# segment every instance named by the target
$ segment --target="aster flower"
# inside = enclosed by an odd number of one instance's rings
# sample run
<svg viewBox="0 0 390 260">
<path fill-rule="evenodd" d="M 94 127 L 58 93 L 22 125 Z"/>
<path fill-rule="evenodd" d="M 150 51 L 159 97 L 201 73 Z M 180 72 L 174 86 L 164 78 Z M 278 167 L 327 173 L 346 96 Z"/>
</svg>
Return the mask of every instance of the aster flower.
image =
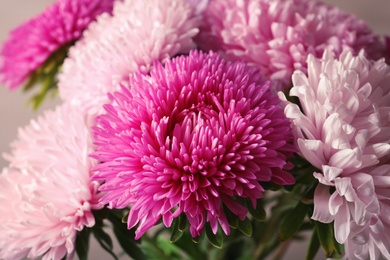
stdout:
<svg viewBox="0 0 390 260">
<path fill-rule="evenodd" d="M 359 174 L 357 178 L 353 178 L 351 185 L 353 189 L 347 186 L 345 197 L 351 196 L 352 198 L 356 198 L 356 201 L 362 200 L 366 209 L 368 215 L 364 221 L 357 222 L 353 220 L 351 222 L 351 231 L 345 245 L 346 256 L 350 259 L 382 259 L 384 257 L 390 260 L 390 233 L 389 235 L 390 225 L 389 215 L 390 213 L 390 206 L 388 200 L 389 196 L 390 178 L 390 164 L 384 164 L 376 167 L 372 167 Z"/>
<path fill-rule="evenodd" d="M 4 44 L 0 54 L 1 59 L 0 64 L 0 81 L 5 84 L 11 89 L 14 89 L 27 80 L 30 75 L 44 64 L 47 59 L 62 47 L 69 47 L 68 45 L 82 36 L 82 33 L 90 23 L 100 14 L 104 12 L 111 12 L 114 0 L 57 0 L 42 13 L 13 30 Z"/>
<path fill-rule="evenodd" d="M 314 195 L 314 211 L 312 219 L 326 223 L 334 222 L 335 237 L 338 242 L 346 245 L 350 248 L 355 248 L 359 244 L 371 242 L 353 255 L 351 250 L 347 250 L 347 257 L 353 259 L 359 257 L 363 259 L 369 254 L 374 256 L 380 251 L 384 256 L 389 257 L 390 242 L 388 221 L 383 219 L 388 216 L 389 207 L 387 191 L 390 187 L 388 180 L 390 173 L 387 169 L 385 172 L 380 164 L 387 161 L 390 150 L 390 93 L 390 87 L 388 83 L 390 79 L 390 67 L 385 64 L 384 60 L 373 62 L 366 59 L 362 51 L 355 57 L 351 51 L 344 51 L 337 61 L 331 51 L 327 50 L 321 60 L 309 54 L 308 63 L 308 77 L 303 72 L 297 71 L 293 74 L 293 86 L 289 95 L 298 97 L 302 109 L 295 104 L 289 103 L 285 109 L 286 116 L 293 120 L 296 143 L 302 156 L 319 170 L 313 174 L 319 182 Z M 361 233 L 367 234 L 362 237 Z"/>
<path fill-rule="evenodd" d="M 112 208 L 122 208 L 132 205 L 128 220 L 128 228 L 134 227 L 138 222 L 137 239 L 161 218 L 166 226 L 170 226 L 174 218 L 184 212 L 190 224 L 190 231 L 193 237 L 200 236 L 207 221 L 215 234 L 219 224 L 225 233 L 229 234 L 229 226 L 222 205 L 242 219 L 246 216 L 248 210 L 232 197 L 249 198 L 256 207 L 256 199 L 261 198 L 263 189 L 259 182 L 274 182 L 281 185 L 291 184 L 295 181 L 285 169 L 291 167 L 286 161 L 287 156 L 291 155 L 292 148 L 288 143 L 291 139 L 289 123 L 285 117 L 282 109 L 278 107 L 279 101 L 269 90 L 269 83 L 263 81 L 256 70 L 241 63 L 227 63 L 216 54 L 205 54 L 191 51 L 189 57 L 181 56 L 165 63 L 165 67 L 158 63 L 151 69 L 150 76 L 136 72 L 129 80 L 130 89 L 125 87 L 110 96 L 112 103 L 105 106 L 107 114 L 100 115 L 97 120 L 98 126 L 94 128 L 95 144 L 99 147 L 93 156 L 102 163 L 94 168 L 94 179 L 104 181 L 100 190 L 106 192 L 100 201 Z"/>
<path fill-rule="evenodd" d="M 53 111 L 49 111 L 36 120 L 31 121 L 30 125 L 19 131 L 19 139 L 12 144 L 13 148 L 12 154 L 5 156 L 10 162 L 10 169 L 4 171 L 0 176 L 0 259 L 10 259 L 37 258 L 41 256 L 45 259 L 61 259 L 66 256 L 71 259 L 75 250 L 76 233 L 86 227 L 94 227 L 95 219 L 91 210 L 102 208 L 98 203 L 99 196 L 97 192 L 98 183 L 90 180 L 90 169 L 96 162 L 87 155 L 91 152 L 92 146 L 89 130 L 80 114 L 69 106 L 62 106 Z"/>
<path fill-rule="evenodd" d="M 294 70 L 298 69 L 305 72 L 307 67 L 306 63 L 307 55 L 312 54 L 320 58 L 324 50 L 330 45 L 338 55 L 346 47 L 358 51 L 363 48 L 372 58 L 379 58 L 381 45 L 364 21 L 360 20 L 349 14 L 345 13 L 336 7 L 312 0 L 251 0 L 247 1 L 233 0 L 216 0 L 211 2 L 203 14 L 204 20 L 196 43 L 204 50 L 220 51 L 224 56 L 232 60 L 245 61 L 259 68 L 262 74 L 279 84 L 274 87 L 278 89 L 284 89 L 291 86 L 291 76 Z"/>
<path fill-rule="evenodd" d="M 129 74 L 140 70 L 147 72 L 154 60 L 166 61 L 171 57 L 180 53 L 186 53 L 195 47 L 192 39 L 198 32 L 199 17 L 195 13 L 195 7 L 186 0 L 127 0 L 116 3 L 114 9 L 112 17 L 104 15 L 85 32 L 84 39 L 76 44 L 70 51 L 70 58 L 65 61 L 59 84 L 60 97 L 64 100 L 79 106 L 83 113 L 93 116 L 100 111 L 103 104 L 107 102 L 107 93 L 119 89 L 118 83 L 128 78 Z"/>
</svg>

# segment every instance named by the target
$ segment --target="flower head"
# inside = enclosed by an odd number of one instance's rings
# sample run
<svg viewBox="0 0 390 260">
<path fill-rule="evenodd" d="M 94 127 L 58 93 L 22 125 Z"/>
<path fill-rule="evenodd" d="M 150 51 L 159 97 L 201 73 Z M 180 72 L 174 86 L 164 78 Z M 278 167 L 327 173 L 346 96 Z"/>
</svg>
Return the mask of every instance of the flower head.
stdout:
<svg viewBox="0 0 390 260">
<path fill-rule="evenodd" d="M 350 245 L 356 242 L 356 236 L 362 229 L 369 230 L 369 226 L 374 224 L 385 217 L 390 205 L 383 199 L 388 197 L 383 189 L 389 189 L 390 172 L 380 168 L 381 163 L 386 162 L 390 149 L 390 87 L 388 83 L 390 79 L 390 67 L 385 64 L 384 60 L 374 62 L 367 60 L 362 52 L 355 57 L 351 51 L 344 51 L 337 60 L 331 51 L 327 50 L 321 60 L 309 54 L 308 63 L 308 77 L 301 72 L 297 71 L 293 74 L 293 87 L 289 94 L 298 97 L 302 109 L 295 104 L 289 103 L 285 109 L 286 116 L 293 121 L 296 142 L 302 156 L 319 170 L 313 174 L 319 182 L 314 195 L 314 210 L 313 219 L 327 223 L 334 221 L 335 237 L 339 243 L 346 243 Z M 383 249 L 380 244 L 385 242 L 380 240 L 376 240 L 371 244 L 374 248 L 363 247 L 371 252 L 376 247 L 380 249 L 383 255 L 389 255 L 388 251 Z M 373 229 L 389 234 L 390 226 L 377 224 Z M 355 260 L 357 256 L 348 255 Z M 376 234 L 372 239 L 378 239 Z M 365 253 L 360 251 L 361 257 Z M 368 242 L 367 237 L 363 241 Z M 386 243 L 388 249 L 390 244 Z"/>
<path fill-rule="evenodd" d="M 0 259 L 9 259 L 36 258 L 41 256 L 45 259 L 61 259 L 66 255 L 71 259 L 75 249 L 75 241 L 77 233 L 85 227 L 92 227 L 95 223 L 92 211 L 101 207 L 98 203 L 98 183 L 90 180 L 91 168 L 96 162 L 88 156 L 92 148 L 92 144 L 89 131 L 80 113 L 69 106 L 62 106 L 53 111 L 49 111 L 28 126 L 19 131 L 19 139 L 13 143 L 13 151 L 11 155 L 6 156 L 10 163 L 10 169 L 3 172 L 0 176 Z"/>
<path fill-rule="evenodd" d="M 12 31 L 9 37 L 4 44 L 0 54 L 0 81 L 5 84 L 12 90 L 21 84 L 30 76 L 32 72 L 38 69 L 49 57 L 52 54 L 61 47 L 79 39 L 86 28 L 97 16 L 104 12 L 111 12 L 114 0 L 57 0 L 41 14 L 23 24 Z"/>
<path fill-rule="evenodd" d="M 352 195 L 355 200 L 360 204 L 357 210 L 366 209 L 366 214 L 365 221 L 356 221 L 351 218 L 350 229 L 350 233 L 345 245 L 346 256 L 350 259 L 390 259 L 390 223 L 389 219 L 390 209 L 389 201 L 390 177 L 390 164 L 384 164 L 366 169 L 355 178 L 351 182 L 352 189 L 346 192 L 345 198 L 348 198 L 348 195 Z M 353 209 L 353 203 L 348 206 Z"/>
<path fill-rule="evenodd" d="M 235 0 L 216 0 L 211 2 L 204 12 L 204 22 L 201 27 L 200 33 L 195 42 L 204 50 L 220 51 L 228 59 L 245 61 L 258 67 L 263 75 L 275 81 L 278 89 L 290 87 L 292 72 L 297 69 L 306 71 L 306 60 L 309 53 L 317 57 L 321 57 L 325 48 L 331 46 L 338 55 L 346 47 L 357 51 L 363 48 L 372 56 L 378 58 L 380 46 L 379 42 L 364 22 L 349 14 L 345 13 L 336 7 L 312 0 L 251 0 L 247 1 Z"/>
<path fill-rule="evenodd" d="M 195 16 L 195 8 L 185 0 L 126 0 L 115 4 L 113 16 L 102 16 L 85 32 L 84 39 L 76 44 L 70 51 L 70 58 L 65 61 L 59 84 L 60 97 L 64 100 L 80 106 L 83 113 L 93 116 L 102 110 L 102 105 L 108 101 L 107 93 L 119 89 L 118 83 L 128 78 L 129 74 L 140 70 L 146 72 L 155 60 L 166 61 L 171 57 L 180 53 L 186 53 L 195 47 L 192 39 L 198 32 L 199 17 Z"/>
<path fill-rule="evenodd" d="M 278 107 L 279 101 L 269 90 L 269 83 L 263 81 L 256 70 L 241 63 L 227 63 L 216 54 L 205 54 L 191 51 L 189 56 L 181 56 L 166 62 L 164 66 L 157 62 L 151 70 L 150 76 L 140 73 L 133 74 L 129 82 L 130 88 L 123 87 L 121 91 L 110 95 L 112 103 L 105 106 L 107 114 L 99 116 L 97 120 L 98 126 L 94 129 L 95 143 L 99 149 L 92 155 L 102 163 L 94 168 L 94 178 L 105 182 L 100 190 L 106 192 L 100 201 L 112 207 L 122 208 L 132 205 L 128 220 L 128 228 L 139 224 L 136 234 L 137 239 L 161 218 L 168 227 L 174 218 L 184 213 L 189 221 L 191 234 L 195 237 L 200 235 L 206 222 L 210 223 L 212 230 L 216 232 L 219 224 L 227 235 L 229 227 L 222 205 L 243 219 L 247 213 L 246 208 L 237 202 L 233 197 L 249 198 L 255 206 L 257 198 L 261 198 L 263 189 L 259 182 L 274 182 L 281 185 L 291 184 L 295 181 L 290 174 L 284 171 L 289 166 L 286 161 L 292 150 L 288 143 L 291 139 L 289 122 L 285 118 L 282 109 Z"/>
</svg>

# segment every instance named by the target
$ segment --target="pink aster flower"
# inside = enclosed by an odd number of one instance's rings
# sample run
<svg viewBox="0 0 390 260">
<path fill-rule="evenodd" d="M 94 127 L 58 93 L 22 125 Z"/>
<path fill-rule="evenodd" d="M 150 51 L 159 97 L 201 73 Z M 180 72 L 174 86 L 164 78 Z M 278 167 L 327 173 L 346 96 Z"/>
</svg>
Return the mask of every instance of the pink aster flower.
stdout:
<svg viewBox="0 0 390 260">
<path fill-rule="evenodd" d="M 0 81 L 5 84 L 11 89 L 16 88 L 26 80 L 32 72 L 38 69 L 48 58 L 53 53 L 59 48 L 80 38 L 82 33 L 91 22 L 100 14 L 104 12 L 111 12 L 114 0 L 57 0 L 41 14 L 23 24 L 12 31 L 9 37 L 4 44 L 0 54 Z"/>
<path fill-rule="evenodd" d="M 390 67 L 386 65 L 383 59 L 376 62 L 367 60 L 362 52 L 355 57 L 350 50 L 343 52 L 337 61 L 331 51 L 327 50 L 321 60 L 309 54 L 308 63 L 308 77 L 303 72 L 297 71 L 292 75 L 293 85 L 289 95 L 298 97 L 302 110 L 295 104 L 289 103 L 284 110 L 288 118 L 292 119 L 296 142 L 302 156 L 319 170 L 313 174 L 319 182 L 314 195 L 314 213 L 312 218 L 321 222 L 329 223 L 334 221 L 335 238 L 339 243 L 346 244 L 353 248 L 352 244 L 372 241 L 359 252 L 354 252 L 364 259 L 366 254 L 379 251 L 385 256 L 389 256 L 390 237 L 383 238 L 385 234 L 390 234 L 390 226 L 379 222 L 388 217 L 389 205 L 387 201 L 388 197 L 390 172 L 382 169 L 379 164 L 387 161 L 390 150 Z M 357 256 L 350 255 L 351 251 L 347 251 L 347 257 L 355 260 Z M 364 237 L 358 235 L 364 230 L 370 234 Z M 384 233 L 373 235 L 379 231 Z M 385 248 L 380 244 L 386 244 Z"/>
<path fill-rule="evenodd" d="M 207 221 L 215 234 L 219 224 L 225 233 L 229 234 L 230 229 L 222 205 L 242 219 L 246 216 L 248 210 L 232 197 L 249 198 L 255 206 L 257 199 L 262 197 L 263 189 L 259 182 L 274 182 L 281 185 L 292 184 L 294 179 L 285 169 L 289 168 L 286 158 L 291 155 L 292 146 L 287 143 L 291 140 L 290 125 L 279 106 L 279 101 L 269 90 L 269 83 L 262 80 L 257 70 L 249 67 L 242 63 L 228 63 L 214 53 L 206 54 L 191 51 L 189 56 L 181 56 L 166 62 L 164 66 L 157 62 L 149 74 L 135 73 L 129 80 L 130 89 L 126 87 L 110 96 L 112 103 L 105 106 L 107 114 L 100 115 L 97 120 L 98 126 L 94 128 L 95 144 L 99 147 L 93 156 L 102 163 L 94 167 L 95 179 L 105 181 L 100 190 L 106 192 L 100 201 L 112 208 L 122 208 L 132 205 L 128 220 L 128 228 L 134 227 L 138 223 L 136 238 L 140 237 L 161 218 L 166 226 L 170 226 L 174 218 L 184 213 L 189 221 L 191 234 L 195 237 L 200 235 Z"/>
<path fill-rule="evenodd" d="M 41 256 L 45 259 L 61 259 L 66 256 L 71 259 L 75 250 L 75 241 L 77 233 L 85 227 L 94 227 L 95 221 L 91 210 L 102 208 L 98 203 L 99 196 L 97 193 L 98 183 L 90 180 L 90 169 L 96 162 L 88 156 L 92 148 L 92 144 L 89 131 L 80 113 L 68 106 L 62 106 L 53 111 L 49 111 L 36 120 L 31 121 L 30 125 L 19 131 L 19 139 L 12 144 L 13 148 L 12 154 L 6 156 L 10 163 L 10 169 L 3 172 L 0 176 L 0 259 L 10 259 L 37 258 Z"/>
<path fill-rule="evenodd" d="M 139 70 L 147 72 L 154 60 L 165 61 L 171 57 L 180 53 L 185 53 L 196 47 L 192 39 L 198 32 L 199 17 L 195 13 L 195 7 L 186 0 L 126 0 L 115 4 L 113 16 L 101 16 L 86 32 L 83 40 L 77 43 L 75 47 L 70 50 L 70 58 L 65 61 L 59 83 L 60 97 L 64 100 L 80 106 L 82 112 L 93 116 L 102 110 L 101 106 L 108 101 L 107 93 L 119 89 L 118 83 L 127 79 L 130 74 Z"/>
<path fill-rule="evenodd" d="M 307 55 L 312 54 L 320 58 L 326 48 L 330 46 L 338 54 L 346 47 L 357 51 L 363 48 L 372 56 L 379 57 L 381 47 L 377 38 L 373 34 L 364 21 L 358 19 L 353 16 L 342 11 L 336 7 L 312 0 L 251 0 L 247 1 L 235 0 L 213 0 L 204 12 L 204 21 L 196 41 L 203 50 L 210 50 L 219 51 L 226 57 L 232 60 L 245 61 L 259 68 L 262 74 L 279 84 L 274 87 L 279 89 L 289 87 L 291 83 L 291 76 L 294 70 L 298 69 L 305 72 L 307 67 L 306 63 Z"/>
<path fill-rule="evenodd" d="M 345 197 L 351 195 L 355 198 L 364 200 L 368 214 L 364 223 L 358 223 L 352 220 L 350 226 L 351 231 L 345 245 L 346 256 L 350 259 L 385 259 L 390 259 L 390 255 L 389 251 L 390 247 L 390 221 L 389 217 L 390 213 L 389 195 L 390 185 L 390 164 L 386 164 L 364 170 L 368 174 L 359 174 L 358 178 L 353 178 L 361 181 L 358 182 L 354 181 L 352 190 L 347 186 Z"/>
</svg>

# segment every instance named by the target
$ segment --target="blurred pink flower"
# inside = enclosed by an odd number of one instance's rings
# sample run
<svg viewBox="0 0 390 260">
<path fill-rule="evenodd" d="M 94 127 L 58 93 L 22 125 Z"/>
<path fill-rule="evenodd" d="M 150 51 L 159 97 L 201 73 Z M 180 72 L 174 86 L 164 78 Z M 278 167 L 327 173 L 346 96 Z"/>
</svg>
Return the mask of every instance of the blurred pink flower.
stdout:
<svg viewBox="0 0 390 260">
<path fill-rule="evenodd" d="M 289 103 L 285 109 L 286 116 L 292 120 L 296 142 L 302 156 L 320 171 L 313 174 L 319 182 L 314 195 L 314 213 L 312 218 L 321 222 L 329 223 L 333 221 L 336 240 L 340 243 L 347 243 L 351 249 L 353 243 L 357 243 L 356 234 L 362 229 L 379 231 L 390 235 L 390 225 L 378 225 L 372 227 L 377 222 L 387 216 L 389 209 L 388 197 L 383 189 L 390 189 L 390 171 L 380 171 L 380 164 L 388 160 L 390 149 L 390 67 L 385 64 L 384 60 L 373 62 L 365 58 L 362 52 L 355 56 L 349 51 L 344 51 L 338 60 L 334 58 L 332 51 L 326 50 L 321 60 L 309 55 L 308 62 L 308 76 L 299 71 L 294 72 L 292 79 L 294 83 L 289 95 L 298 97 L 301 109 L 295 104 Z M 390 237 L 385 240 L 378 240 L 380 236 L 371 234 L 373 240 L 368 247 L 363 248 L 371 252 L 379 249 L 383 255 L 390 256 L 386 248 L 390 248 Z M 354 252 L 362 257 L 368 252 Z M 379 244 L 387 244 L 385 251 Z M 360 242 L 368 243 L 367 236 Z M 351 260 L 358 256 L 347 255 Z"/>
<path fill-rule="evenodd" d="M 6 40 L 0 53 L 0 81 L 5 84 L 11 89 L 14 89 L 20 85 L 29 77 L 31 73 L 39 68 L 49 57 L 53 53 L 61 47 L 81 37 L 82 33 L 91 22 L 99 15 L 104 12 L 111 12 L 114 0 L 57 0 L 42 13 L 18 27 L 10 32 L 9 38 Z"/>
<path fill-rule="evenodd" d="M 262 80 L 257 70 L 240 63 L 227 63 L 214 53 L 206 54 L 191 51 L 189 57 L 181 56 L 166 62 L 164 66 L 156 62 L 149 75 L 135 72 L 128 83 L 132 88 L 122 87 L 122 91 L 109 95 L 112 103 L 105 106 L 107 114 L 100 115 L 97 119 L 98 126 L 94 128 L 95 144 L 99 147 L 93 156 L 102 163 L 94 168 L 94 178 L 105 182 L 99 190 L 106 192 L 100 202 L 108 203 L 109 207 L 122 208 L 132 205 L 128 220 L 128 228 L 134 227 L 138 223 L 136 238 L 140 237 L 161 218 L 166 226 L 170 226 L 173 219 L 184 213 L 189 221 L 191 234 L 195 237 L 200 235 L 206 222 L 210 223 L 212 229 L 215 234 L 219 224 L 225 233 L 229 235 L 230 229 L 222 204 L 242 219 L 246 216 L 248 210 L 232 197 L 249 198 L 255 206 L 257 199 L 262 197 L 263 189 L 259 182 L 273 182 L 282 185 L 295 183 L 293 177 L 285 170 L 292 166 L 285 161 L 292 153 L 290 124 L 279 107 L 279 100 L 269 89 L 269 83 Z"/>
<path fill-rule="evenodd" d="M 107 16 L 102 16 L 85 32 L 84 39 L 76 44 L 70 51 L 70 57 L 65 61 L 59 83 L 60 97 L 64 100 L 80 106 L 82 112 L 92 117 L 102 110 L 102 105 L 108 101 L 107 92 L 119 90 L 119 82 L 127 80 L 130 74 L 139 70 L 147 72 L 154 60 L 165 61 L 176 54 L 185 53 L 196 47 L 192 39 L 198 32 L 199 17 L 195 13 L 195 8 L 184 0 L 126 0 L 116 3 L 113 12 L 113 17 Z"/>
<path fill-rule="evenodd" d="M 291 86 L 291 76 L 294 70 L 298 69 L 306 72 L 307 68 L 306 61 L 308 53 L 320 58 L 326 48 L 330 46 L 338 54 L 346 47 L 358 51 L 363 48 L 372 56 L 378 58 L 382 47 L 377 38 L 373 34 L 364 21 L 358 19 L 352 15 L 346 13 L 334 6 L 311 0 L 214 0 L 209 5 L 204 12 L 204 21 L 200 29 L 199 37 L 196 38 L 196 43 L 204 50 L 220 51 L 227 59 L 244 61 L 258 67 L 263 75 L 278 83 L 276 89 L 285 89 Z"/>
<path fill-rule="evenodd" d="M 98 202 L 98 183 L 90 180 L 91 167 L 95 164 L 94 160 L 88 156 L 92 148 L 92 144 L 89 131 L 80 113 L 68 106 L 62 106 L 53 111 L 49 111 L 35 121 L 31 121 L 30 125 L 19 131 L 19 139 L 12 144 L 13 149 L 12 154 L 4 156 L 10 161 L 10 169 L 3 172 L 0 176 L 0 259 L 10 259 L 37 258 L 41 256 L 45 259 L 62 259 L 66 254 L 70 260 L 74 254 L 76 234 L 84 228 L 93 226 L 95 222 L 92 210 L 102 208 Z"/>
</svg>

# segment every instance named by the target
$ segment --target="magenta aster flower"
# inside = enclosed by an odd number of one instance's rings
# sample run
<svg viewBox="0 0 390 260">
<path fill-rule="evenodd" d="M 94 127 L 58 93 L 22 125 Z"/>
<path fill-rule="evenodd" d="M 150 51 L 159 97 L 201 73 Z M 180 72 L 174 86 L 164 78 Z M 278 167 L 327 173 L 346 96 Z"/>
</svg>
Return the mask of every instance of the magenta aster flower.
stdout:
<svg viewBox="0 0 390 260">
<path fill-rule="evenodd" d="M 50 6 L 41 14 L 23 24 L 12 31 L 9 37 L 6 41 L 0 53 L 0 81 L 5 84 L 12 90 L 21 84 L 29 77 L 31 73 L 39 68 L 48 58 L 52 54 L 61 47 L 81 37 L 82 33 L 90 23 L 100 14 L 104 12 L 111 12 L 114 0 L 58 0 Z"/>
<path fill-rule="evenodd" d="M 363 48 L 372 56 L 378 59 L 380 45 L 378 40 L 364 22 L 349 14 L 345 13 L 336 7 L 310 0 L 251 0 L 247 1 L 235 0 L 213 0 L 204 12 L 204 22 L 201 27 L 200 33 L 196 41 L 203 50 L 210 50 L 219 51 L 226 57 L 232 60 L 245 61 L 258 67 L 263 75 L 270 78 L 278 83 L 277 88 L 290 87 L 291 83 L 291 76 L 294 70 L 298 69 L 303 71 L 307 70 L 306 60 L 309 53 L 321 58 L 325 48 L 329 46 L 338 54 L 346 47 L 357 51 Z"/>
<path fill-rule="evenodd" d="M 180 53 L 186 53 L 196 47 L 192 39 L 198 32 L 199 17 L 195 13 L 195 8 L 185 0 L 127 0 L 116 3 L 114 9 L 112 17 L 102 16 L 85 32 L 84 39 L 76 44 L 70 51 L 70 58 L 65 61 L 59 84 L 60 97 L 64 100 L 80 106 L 83 113 L 93 116 L 102 110 L 102 105 L 108 101 L 107 93 L 119 89 L 118 83 L 127 79 L 130 74 L 139 70 L 146 72 L 155 60 L 166 61 L 171 57 Z"/>
<path fill-rule="evenodd" d="M 380 252 L 385 256 L 389 256 L 390 240 L 390 227 L 388 222 L 382 223 L 383 218 L 388 218 L 389 205 L 387 201 L 388 197 L 390 172 L 380 167 L 381 161 L 386 161 L 390 150 L 390 87 L 388 83 L 390 79 L 390 67 L 385 64 L 384 60 L 374 62 L 367 60 L 362 52 L 357 56 L 353 56 L 352 51 L 346 51 L 341 54 L 339 60 L 335 59 L 331 51 L 326 50 L 322 59 L 316 59 L 313 55 L 309 55 L 308 62 L 308 77 L 302 72 L 296 71 L 293 75 L 293 86 L 289 95 L 298 97 L 302 110 L 295 104 L 289 103 L 285 109 L 286 116 L 293 120 L 296 142 L 302 156 L 320 171 L 313 173 L 319 182 L 314 195 L 314 213 L 312 218 L 321 222 L 329 223 L 334 221 L 335 238 L 339 242 L 353 248 L 353 244 L 369 243 L 369 246 L 362 247 L 361 251 L 356 251 L 354 256 L 347 249 L 347 257 L 353 259 L 359 257 L 366 258 L 367 253 Z M 366 235 L 361 236 L 363 229 Z"/>
<path fill-rule="evenodd" d="M 0 174 L 0 259 L 10 259 L 37 258 L 41 256 L 45 259 L 61 259 L 67 255 L 67 259 L 71 259 L 75 250 L 75 241 L 77 233 L 85 227 L 94 227 L 95 220 L 91 210 L 101 208 L 97 192 L 98 183 L 90 180 L 90 169 L 96 162 L 88 156 L 92 149 L 92 145 L 89 130 L 79 112 L 68 106 L 62 106 L 53 111 L 49 111 L 28 126 L 19 131 L 19 139 L 12 144 L 13 150 L 11 155 L 6 156 L 10 163 L 10 169 Z"/>
<path fill-rule="evenodd" d="M 184 212 L 190 224 L 190 233 L 195 237 L 200 235 L 206 222 L 210 223 L 212 229 L 215 234 L 219 224 L 225 233 L 229 235 L 229 227 L 222 205 L 243 219 L 247 213 L 247 209 L 232 198 L 236 196 L 251 199 L 254 206 L 257 199 L 262 197 L 263 189 L 259 182 L 274 182 L 281 185 L 292 184 L 294 179 L 285 169 L 291 167 L 285 160 L 291 153 L 293 147 L 287 143 L 291 140 L 289 123 L 279 106 L 279 101 L 269 90 L 269 83 L 262 80 L 257 70 L 248 67 L 242 63 L 227 63 L 216 54 L 204 54 L 191 51 L 189 57 L 181 56 L 166 62 L 165 67 L 156 62 L 149 75 L 139 73 L 134 74 L 129 81 L 131 88 L 123 87 L 121 91 L 110 95 L 112 103 L 105 106 L 107 114 L 100 115 L 97 120 L 98 126 L 94 128 L 95 144 L 99 147 L 93 156 L 102 163 L 94 167 L 95 179 L 105 181 L 100 190 L 106 192 L 100 201 L 112 208 L 122 208 L 132 205 L 128 220 L 128 228 L 134 227 L 138 222 L 137 239 L 161 218 L 166 226 L 170 226 L 173 219 Z"/>
</svg>

